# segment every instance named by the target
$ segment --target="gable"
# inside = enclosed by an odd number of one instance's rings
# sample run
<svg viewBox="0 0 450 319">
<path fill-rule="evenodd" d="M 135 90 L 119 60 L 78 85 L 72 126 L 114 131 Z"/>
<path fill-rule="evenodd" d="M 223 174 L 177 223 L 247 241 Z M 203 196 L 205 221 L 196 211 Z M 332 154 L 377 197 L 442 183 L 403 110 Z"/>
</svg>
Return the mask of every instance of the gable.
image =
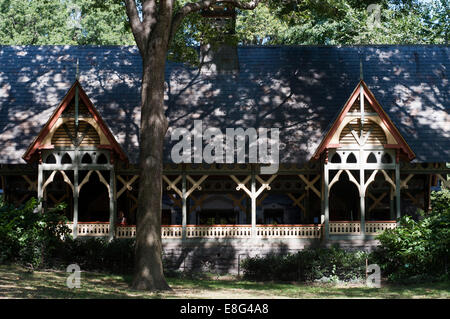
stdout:
<svg viewBox="0 0 450 319">
<path fill-rule="evenodd" d="M 28 162 L 33 161 L 36 157 L 39 150 L 45 149 L 62 148 L 74 148 L 78 147 L 85 148 L 108 148 L 115 152 L 121 160 L 126 161 L 127 157 L 86 94 L 77 79 L 60 104 L 49 119 L 38 135 L 30 145 L 23 157 Z M 76 122 L 78 122 L 78 129 L 76 129 Z"/>
<path fill-rule="evenodd" d="M 407 161 L 411 160 L 415 157 L 414 153 L 401 135 L 396 127 L 377 101 L 363 80 L 361 79 L 330 129 L 325 136 L 315 153 L 313 158 L 317 160 L 325 149 L 329 148 L 354 147 L 375 147 L 394 148 L 400 151 Z"/>
</svg>

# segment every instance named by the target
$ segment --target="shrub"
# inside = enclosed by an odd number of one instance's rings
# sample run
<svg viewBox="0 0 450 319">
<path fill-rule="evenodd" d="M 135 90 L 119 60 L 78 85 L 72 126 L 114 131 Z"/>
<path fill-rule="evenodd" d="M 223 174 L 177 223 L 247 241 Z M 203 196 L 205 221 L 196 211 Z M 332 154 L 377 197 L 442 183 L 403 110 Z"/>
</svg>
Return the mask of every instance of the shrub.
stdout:
<svg viewBox="0 0 450 319">
<path fill-rule="evenodd" d="M 66 237 L 69 233 L 69 229 L 65 226 L 66 218 L 59 213 L 64 208 L 64 204 L 44 213 L 36 213 L 38 202 L 34 197 L 22 206 L 17 208 L 2 201 L 0 203 L 0 262 L 19 262 L 34 267 L 38 267 L 44 265 L 46 261 L 53 253 L 57 246 L 62 243 L 62 238 Z"/>
<path fill-rule="evenodd" d="M 396 229 L 388 230 L 377 236 L 381 244 L 379 248 L 374 252 L 372 256 L 375 262 L 380 265 L 383 274 L 387 276 L 391 281 L 406 281 L 444 277 L 448 276 L 448 259 L 450 244 L 450 193 L 449 189 L 431 193 L 432 211 L 428 214 L 420 213 L 422 218 L 417 221 L 408 216 L 402 217 L 399 221 L 399 225 Z"/>
<path fill-rule="evenodd" d="M 109 241 L 105 238 L 87 238 L 73 239 L 69 238 L 53 253 L 53 266 L 66 266 L 72 264 L 78 264 L 82 270 L 107 272 L 112 273 L 128 273 L 133 270 L 134 260 L 134 239 L 116 239 Z"/>
<path fill-rule="evenodd" d="M 259 281 L 312 281 L 324 278 L 346 281 L 360 279 L 365 277 L 365 260 L 369 255 L 361 251 L 346 251 L 336 247 L 331 248 L 323 248 L 303 250 L 294 254 L 280 255 L 270 255 L 245 259 L 241 264 L 245 279 Z"/>
</svg>

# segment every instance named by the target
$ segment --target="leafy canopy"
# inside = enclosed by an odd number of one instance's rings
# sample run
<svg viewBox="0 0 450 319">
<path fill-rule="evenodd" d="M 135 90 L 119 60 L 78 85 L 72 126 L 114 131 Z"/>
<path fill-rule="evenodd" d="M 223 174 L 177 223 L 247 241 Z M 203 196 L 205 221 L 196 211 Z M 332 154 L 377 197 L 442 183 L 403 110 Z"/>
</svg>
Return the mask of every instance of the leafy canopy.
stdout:
<svg viewBox="0 0 450 319">
<path fill-rule="evenodd" d="M 237 34 L 227 40 L 246 45 L 283 45 L 306 44 L 315 45 L 338 44 L 397 44 L 401 43 L 430 44 L 447 43 L 449 34 L 448 14 L 449 10 L 449 0 L 295 0 L 289 1 L 265 0 L 254 10 L 238 10 L 235 29 Z M 0 5 L 0 44 L 9 45 L 56 45 L 60 44 L 79 45 L 135 45 L 129 25 L 124 3 L 120 0 L 1 0 Z M 189 61 L 196 58 L 196 53 L 188 47 L 196 46 L 213 33 L 210 21 L 202 17 L 200 12 L 187 17 L 178 31 L 171 48 L 172 57 Z M 178 8 L 192 0 L 178 0 L 176 4 Z M 378 5 L 380 10 L 368 10 L 369 5 Z M 137 1 L 139 11 L 141 4 Z"/>
</svg>

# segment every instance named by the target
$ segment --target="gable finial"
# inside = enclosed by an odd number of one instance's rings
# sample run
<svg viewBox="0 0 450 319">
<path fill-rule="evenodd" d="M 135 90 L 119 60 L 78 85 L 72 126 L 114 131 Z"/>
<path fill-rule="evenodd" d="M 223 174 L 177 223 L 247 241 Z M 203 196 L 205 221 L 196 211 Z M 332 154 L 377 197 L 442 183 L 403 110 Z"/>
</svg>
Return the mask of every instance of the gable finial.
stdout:
<svg viewBox="0 0 450 319">
<path fill-rule="evenodd" d="M 79 78 L 79 58 L 77 58 L 76 69 L 76 79 L 78 82 Z"/>
<path fill-rule="evenodd" d="M 362 56 L 361 49 L 359 53 L 360 53 L 360 80 L 363 80 L 363 65 Z"/>
</svg>

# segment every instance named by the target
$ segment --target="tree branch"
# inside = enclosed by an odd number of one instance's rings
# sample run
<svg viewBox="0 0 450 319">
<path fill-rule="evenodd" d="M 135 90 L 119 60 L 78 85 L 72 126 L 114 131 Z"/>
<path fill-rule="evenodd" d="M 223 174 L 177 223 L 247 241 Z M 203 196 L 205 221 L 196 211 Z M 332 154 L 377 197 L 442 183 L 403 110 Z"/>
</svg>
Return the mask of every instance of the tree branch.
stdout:
<svg viewBox="0 0 450 319">
<path fill-rule="evenodd" d="M 152 30 L 153 25 L 157 22 L 156 15 L 156 4 L 155 0 L 147 0 L 142 2 L 143 23 L 142 21 L 143 34 L 145 35 L 145 39 L 146 43 L 149 39 L 148 38 Z"/>
<path fill-rule="evenodd" d="M 136 6 L 135 0 L 125 0 L 127 14 L 128 16 L 132 31 L 134 37 L 137 45 L 142 55 L 145 51 L 145 36 L 143 32 L 143 26 L 139 18 L 139 15 Z"/>
<path fill-rule="evenodd" d="M 244 1 L 240 0 L 204 0 L 197 2 L 193 3 L 189 3 L 183 6 L 175 15 L 171 25 L 169 43 L 170 44 L 174 37 L 178 29 L 185 17 L 192 13 L 197 12 L 201 10 L 206 9 L 218 2 L 225 3 L 233 4 L 236 8 L 246 10 L 252 10 L 256 8 L 261 0 Z"/>
<path fill-rule="evenodd" d="M 236 8 L 246 10 L 252 10 L 256 8 L 261 0 L 244 1 L 238 0 L 222 0 L 222 2 L 227 3 L 233 4 Z"/>
<path fill-rule="evenodd" d="M 185 5 L 180 9 L 178 11 L 175 15 L 172 21 L 170 32 L 169 43 L 171 43 L 178 29 L 185 17 L 192 13 L 205 9 L 214 4 L 218 1 L 216 0 L 204 0 L 194 3 L 189 3 Z"/>
</svg>

